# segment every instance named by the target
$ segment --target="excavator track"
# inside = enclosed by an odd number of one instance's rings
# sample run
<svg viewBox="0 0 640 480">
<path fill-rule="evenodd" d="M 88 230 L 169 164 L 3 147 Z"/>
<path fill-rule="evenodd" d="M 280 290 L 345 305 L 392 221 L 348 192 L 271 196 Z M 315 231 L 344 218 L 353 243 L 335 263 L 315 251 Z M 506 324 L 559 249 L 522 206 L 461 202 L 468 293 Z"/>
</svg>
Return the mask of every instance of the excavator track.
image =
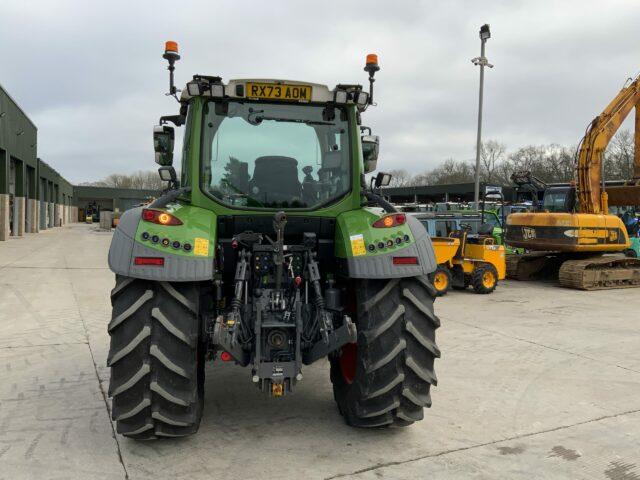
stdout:
<svg viewBox="0 0 640 480">
<path fill-rule="evenodd" d="M 614 255 L 605 255 L 565 261 L 559 269 L 559 279 L 560 285 L 565 287 L 584 290 L 597 290 L 640 287 L 640 260 L 638 259 Z"/>
<path fill-rule="evenodd" d="M 523 281 L 544 278 L 551 278 L 557 276 L 558 269 L 562 261 L 560 257 L 552 252 L 542 252 L 531 252 L 523 254 L 517 254 L 507 255 L 506 260 L 506 278 Z"/>
</svg>

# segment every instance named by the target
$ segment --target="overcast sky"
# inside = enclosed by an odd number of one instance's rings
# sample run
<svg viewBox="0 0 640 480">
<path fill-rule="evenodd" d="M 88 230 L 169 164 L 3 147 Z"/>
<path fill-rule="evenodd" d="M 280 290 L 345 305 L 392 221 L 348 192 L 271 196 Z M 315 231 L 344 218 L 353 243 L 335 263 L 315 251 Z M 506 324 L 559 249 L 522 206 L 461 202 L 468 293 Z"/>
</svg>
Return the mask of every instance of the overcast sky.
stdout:
<svg viewBox="0 0 640 480">
<path fill-rule="evenodd" d="M 177 66 L 177 82 L 182 85 L 195 73 L 219 75 L 225 79 L 250 77 L 294 79 L 328 84 L 365 83 L 364 58 L 368 52 L 378 53 L 382 70 L 376 76 L 376 107 L 368 110 L 363 121 L 381 136 L 380 169 L 404 168 L 414 174 L 432 168 L 446 158 L 471 159 L 475 154 L 478 70 L 469 60 L 479 54 L 478 28 L 483 22 L 491 25 L 492 36 L 487 45 L 487 56 L 495 68 L 486 72 L 483 138 L 500 140 L 511 150 L 528 144 L 551 143 L 575 145 L 589 121 L 601 111 L 626 80 L 640 70 L 640 1 L 617 1 L 403 1 L 240 1 L 41 0 L 0 0 L 0 81 L 38 126 L 38 155 L 74 183 L 99 179 L 109 174 L 154 169 L 151 132 L 160 115 L 176 113 L 177 103 L 164 95 L 169 81 L 162 56 L 165 39 L 180 43 L 182 59 Z"/>
</svg>

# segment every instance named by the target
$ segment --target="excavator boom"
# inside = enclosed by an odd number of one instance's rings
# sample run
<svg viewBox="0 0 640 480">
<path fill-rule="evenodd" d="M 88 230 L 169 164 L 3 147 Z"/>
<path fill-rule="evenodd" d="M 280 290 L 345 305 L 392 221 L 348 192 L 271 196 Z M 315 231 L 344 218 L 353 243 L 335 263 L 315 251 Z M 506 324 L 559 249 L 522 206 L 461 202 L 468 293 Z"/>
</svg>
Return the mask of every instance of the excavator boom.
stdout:
<svg viewBox="0 0 640 480">
<path fill-rule="evenodd" d="M 608 193 L 603 191 L 603 159 L 605 151 L 609 143 L 632 109 L 640 104 L 640 76 L 624 87 L 599 116 L 591 122 L 581 142 L 577 155 L 578 198 L 580 212 L 596 214 L 601 213 L 607 214 L 609 203 L 620 205 L 622 201 L 640 203 L 640 189 L 623 187 L 615 193 L 615 186 L 608 189 L 615 197 L 609 202 Z M 635 140 L 636 150 L 635 157 L 634 176 L 640 177 L 640 124 L 639 111 L 636 107 Z"/>
</svg>

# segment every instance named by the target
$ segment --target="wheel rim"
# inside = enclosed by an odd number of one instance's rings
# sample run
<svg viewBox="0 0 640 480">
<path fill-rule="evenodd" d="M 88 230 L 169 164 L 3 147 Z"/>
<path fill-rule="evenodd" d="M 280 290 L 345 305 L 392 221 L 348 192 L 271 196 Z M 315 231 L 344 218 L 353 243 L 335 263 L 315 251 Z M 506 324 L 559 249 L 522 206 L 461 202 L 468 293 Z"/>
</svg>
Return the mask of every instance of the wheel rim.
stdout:
<svg viewBox="0 0 640 480">
<path fill-rule="evenodd" d="M 440 292 L 445 291 L 448 285 L 448 279 L 445 273 L 441 271 L 440 271 L 435 274 L 433 282 L 435 288 Z"/>
<path fill-rule="evenodd" d="M 357 343 L 349 343 L 342 347 L 339 359 L 341 373 L 346 383 L 350 384 L 354 381 L 356 372 L 357 362 Z"/>
<path fill-rule="evenodd" d="M 488 271 L 487 271 L 483 273 L 482 280 L 483 286 L 486 288 L 491 288 L 494 286 L 495 282 L 495 278 L 492 272 Z"/>
</svg>

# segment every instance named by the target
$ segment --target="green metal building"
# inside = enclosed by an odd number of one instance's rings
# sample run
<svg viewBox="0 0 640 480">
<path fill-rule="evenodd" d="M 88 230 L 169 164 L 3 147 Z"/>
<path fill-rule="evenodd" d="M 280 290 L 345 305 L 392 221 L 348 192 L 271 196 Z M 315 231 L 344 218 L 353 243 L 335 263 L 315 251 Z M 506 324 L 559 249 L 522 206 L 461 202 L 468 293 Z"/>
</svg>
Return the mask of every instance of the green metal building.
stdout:
<svg viewBox="0 0 640 480">
<path fill-rule="evenodd" d="M 11 236 L 20 236 L 72 222 L 84 221 L 87 208 L 91 205 L 99 210 L 122 212 L 139 204 L 146 203 L 160 195 L 160 191 L 87 186 L 73 186 L 53 168 L 37 156 L 37 127 L 4 88 L 0 84 L 0 241 L 6 240 Z"/>
<path fill-rule="evenodd" d="M 22 236 L 25 232 L 35 233 L 42 229 L 60 226 L 76 219 L 77 213 L 73 196 L 73 186 L 45 162 L 37 157 L 37 127 L 4 88 L 0 84 L 0 240 L 5 240 L 12 236 Z"/>
<path fill-rule="evenodd" d="M 37 127 L 4 88 L 0 85 L 0 240 L 6 240 L 10 235 L 21 236 L 26 232 L 34 233 L 43 228 L 47 228 L 66 223 L 72 218 L 73 192 L 72 186 L 54 170 L 37 157 Z"/>
</svg>

